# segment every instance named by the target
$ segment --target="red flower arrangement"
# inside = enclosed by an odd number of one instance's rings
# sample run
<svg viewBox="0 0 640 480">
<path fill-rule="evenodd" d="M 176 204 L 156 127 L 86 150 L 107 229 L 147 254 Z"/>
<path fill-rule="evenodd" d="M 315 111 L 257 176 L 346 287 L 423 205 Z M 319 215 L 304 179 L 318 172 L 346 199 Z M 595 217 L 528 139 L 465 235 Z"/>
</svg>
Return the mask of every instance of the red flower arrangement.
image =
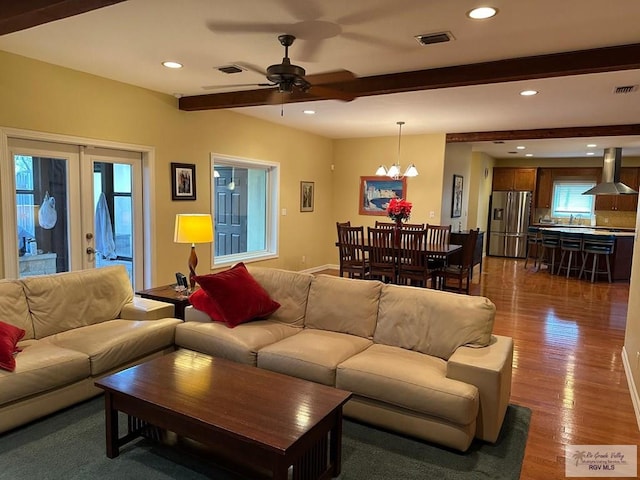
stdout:
<svg viewBox="0 0 640 480">
<path fill-rule="evenodd" d="M 403 199 L 392 198 L 390 201 L 387 208 L 387 213 L 390 218 L 396 222 L 400 222 L 408 220 L 410 217 L 412 207 L 412 203 L 411 203 Z"/>
</svg>

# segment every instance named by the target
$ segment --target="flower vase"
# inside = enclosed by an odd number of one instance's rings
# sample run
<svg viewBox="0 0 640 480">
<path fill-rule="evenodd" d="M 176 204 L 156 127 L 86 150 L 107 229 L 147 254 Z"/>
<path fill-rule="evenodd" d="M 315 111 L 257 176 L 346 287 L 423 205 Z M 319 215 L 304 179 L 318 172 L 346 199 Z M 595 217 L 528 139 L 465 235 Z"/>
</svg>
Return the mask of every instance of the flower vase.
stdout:
<svg viewBox="0 0 640 480">
<path fill-rule="evenodd" d="M 400 247 L 401 239 L 402 220 L 400 219 L 396 219 L 395 221 L 394 236 L 394 245 L 396 248 Z"/>
</svg>

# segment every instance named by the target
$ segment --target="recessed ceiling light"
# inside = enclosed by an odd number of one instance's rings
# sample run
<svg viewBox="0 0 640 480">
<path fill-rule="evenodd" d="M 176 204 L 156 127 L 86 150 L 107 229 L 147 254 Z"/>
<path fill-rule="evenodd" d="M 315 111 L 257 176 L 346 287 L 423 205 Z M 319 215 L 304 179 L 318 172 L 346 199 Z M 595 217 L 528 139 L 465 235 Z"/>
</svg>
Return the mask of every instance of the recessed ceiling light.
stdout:
<svg viewBox="0 0 640 480">
<path fill-rule="evenodd" d="M 178 69 L 183 67 L 184 66 L 180 63 L 172 61 L 166 61 L 162 62 L 162 65 L 168 68 L 174 69 Z"/>
<path fill-rule="evenodd" d="M 587 146 L 586 144 L 587 148 L 594 148 L 598 146 L 595 144 L 587 144 Z"/>
<path fill-rule="evenodd" d="M 521 150 L 523 150 L 527 148 L 524 146 L 517 146 L 516 149 Z"/>
<path fill-rule="evenodd" d="M 534 90 L 523 90 L 525 91 L 521 91 L 520 94 L 522 96 L 532 96 L 538 94 L 538 91 Z"/>
<path fill-rule="evenodd" d="M 587 152 L 586 155 L 588 156 L 592 156 L 596 154 L 593 152 Z"/>
<path fill-rule="evenodd" d="M 303 113 L 307 115 L 313 115 L 317 112 L 314 110 L 304 110 Z"/>
<path fill-rule="evenodd" d="M 479 7 L 467 12 L 467 16 L 472 19 L 485 19 L 490 18 L 494 16 L 498 13 L 498 9 L 491 7 Z"/>
<path fill-rule="evenodd" d="M 528 153 L 524 155 L 527 157 L 533 157 L 533 154 L 532 153 Z"/>
</svg>

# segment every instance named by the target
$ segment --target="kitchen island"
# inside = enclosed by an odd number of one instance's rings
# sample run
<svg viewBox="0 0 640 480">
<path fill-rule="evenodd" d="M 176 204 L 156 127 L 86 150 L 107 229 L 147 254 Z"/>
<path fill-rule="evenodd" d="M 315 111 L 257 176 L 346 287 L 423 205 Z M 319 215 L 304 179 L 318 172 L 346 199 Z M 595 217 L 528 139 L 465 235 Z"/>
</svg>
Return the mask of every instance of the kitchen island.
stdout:
<svg viewBox="0 0 640 480">
<path fill-rule="evenodd" d="M 635 231 L 628 229 L 619 229 L 598 227 L 594 228 L 582 226 L 562 225 L 546 225 L 538 227 L 540 231 L 548 230 L 561 232 L 576 233 L 580 233 L 592 235 L 613 235 L 616 239 L 613 253 L 610 257 L 612 281 L 630 281 L 634 242 L 635 238 Z M 556 251 L 556 266 L 560 258 L 560 250 Z M 581 260 L 580 256 L 575 256 Z"/>
</svg>

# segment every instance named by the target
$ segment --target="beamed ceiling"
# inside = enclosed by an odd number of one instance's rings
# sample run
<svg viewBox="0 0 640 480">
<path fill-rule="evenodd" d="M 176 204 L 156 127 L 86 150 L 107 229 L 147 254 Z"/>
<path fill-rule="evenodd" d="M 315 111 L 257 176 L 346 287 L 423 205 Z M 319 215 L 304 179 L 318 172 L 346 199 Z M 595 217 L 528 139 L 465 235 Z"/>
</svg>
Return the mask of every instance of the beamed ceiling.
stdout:
<svg viewBox="0 0 640 480">
<path fill-rule="evenodd" d="M 640 91 L 614 95 L 615 87 L 640 85 L 640 32 L 637 27 L 640 1 L 620 0 L 612 5 L 590 0 L 490 2 L 500 11 L 494 19 L 472 21 L 464 14 L 476 5 L 474 1 L 428 2 L 413 0 L 353 0 L 349 1 L 241 0 L 230 2 L 205 0 L 51 1 L 8 2 L 0 11 L 0 49 L 177 96 L 176 107 L 185 110 L 227 109 L 333 138 L 396 135 L 396 121 L 406 121 L 403 134 L 446 132 L 448 142 L 467 142 L 497 157 L 509 156 L 510 141 L 536 139 L 539 156 L 583 156 L 587 139 L 598 139 L 601 147 L 622 146 L 625 154 L 640 155 Z M 355 80 L 321 85 L 356 96 L 350 103 L 330 99 L 325 88 L 277 96 L 274 106 L 272 88 L 255 86 L 266 81 L 259 72 L 281 62 L 284 51 L 276 36 L 287 32 L 298 37 L 289 50 L 291 62 L 306 69 L 309 76 L 346 69 L 354 73 Z M 414 35 L 450 31 L 453 41 L 421 47 Z M 184 63 L 184 68 L 172 72 L 159 64 L 166 59 Z M 238 65 L 241 71 L 228 75 L 219 71 L 218 66 Z M 526 99 L 517 94 L 528 87 L 541 93 Z M 317 112 L 313 116 L 301 113 L 309 108 Z M 506 141 L 505 145 L 493 145 L 492 140 Z M 562 146 L 555 149 L 546 140 Z"/>
</svg>

